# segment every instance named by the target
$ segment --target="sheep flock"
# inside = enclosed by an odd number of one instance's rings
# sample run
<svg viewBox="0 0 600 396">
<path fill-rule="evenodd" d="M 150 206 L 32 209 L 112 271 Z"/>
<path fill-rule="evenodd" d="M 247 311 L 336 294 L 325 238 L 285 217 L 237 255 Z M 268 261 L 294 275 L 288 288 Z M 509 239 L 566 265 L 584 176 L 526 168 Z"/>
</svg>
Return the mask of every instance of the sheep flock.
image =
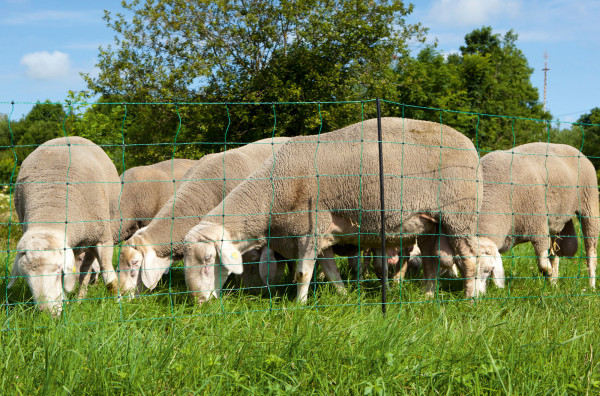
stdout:
<svg viewBox="0 0 600 396">
<path fill-rule="evenodd" d="M 382 278 L 382 258 L 386 261 L 390 277 L 399 283 L 409 273 L 418 273 L 425 295 L 433 296 L 439 276 L 452 276 L 462 280 L 465 299 L 476 298 L 486 293 L 488 280 L 502 289 L 506 284 L 502 253 L 521 243 L 532 242 L 539 270 L 553 286 L 558 286 L 560 257 L 574 257 L 579 248 L 574 218 L 580 223 L 590 288 L 595 288 L 597 239 L 600 232 L 597 175 L 591 161 L 572 146 L 549 143 L 531 143 L 480 156 L 470 139 L 451 127 L 427 121 L 387 117 L 381 119 L 385 213 L 385 251 L 381 251 L 381 230 L 378 119 L 369 119 L 331 132 L 288 138 L 269 138 L 196 159 L 174 159 L 126 170 L 121 176 L 103 149 L 89 140 L 76 136 L 53 139 L 39 146 L 23 162 L 15 184 L 14 203 L 23 234 L 18 243 L 7 287 L 22 279 L 29 286 L 36 307 L 58 317 L 76 288 L 78 300 L 86 296 L 88 285 L 101 278 L 115 298 L 126 300 L 152 291 L 175 261 L 183 260 L 185 283 L 197 304 L 210 304 L 210 299 L 220 296 L 227 280 L 261 291 L 279 284 L 287 267 L 296 284 L 298 303 L 306 303 L 310 282 L 317 277 L 316 264 L 340 294 L 347 291 L 334 257 L 347 256 L 352 275 L 360 279 L 369 269 Z"/>
</svg>

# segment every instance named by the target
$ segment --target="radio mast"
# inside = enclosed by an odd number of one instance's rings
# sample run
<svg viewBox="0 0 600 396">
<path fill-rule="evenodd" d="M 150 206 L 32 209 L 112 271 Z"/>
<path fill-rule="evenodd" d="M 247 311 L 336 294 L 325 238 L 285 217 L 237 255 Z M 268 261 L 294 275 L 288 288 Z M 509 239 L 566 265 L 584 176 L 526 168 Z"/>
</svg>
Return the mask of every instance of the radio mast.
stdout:
<svg viewBox="0 0 600 396">
<path fill-rule="evenodd" d="M 547 87 L 547 73 L 550 69 L 547 67 L 547 63 L 548 55 L 546 51 L 544 53 L 545 62 L 545 66 L 544 69 L 542 69 L 544 72 L 544 87 L 543 106 L 543 110 L 546 111 L 546 107 Z"/>
</svg>

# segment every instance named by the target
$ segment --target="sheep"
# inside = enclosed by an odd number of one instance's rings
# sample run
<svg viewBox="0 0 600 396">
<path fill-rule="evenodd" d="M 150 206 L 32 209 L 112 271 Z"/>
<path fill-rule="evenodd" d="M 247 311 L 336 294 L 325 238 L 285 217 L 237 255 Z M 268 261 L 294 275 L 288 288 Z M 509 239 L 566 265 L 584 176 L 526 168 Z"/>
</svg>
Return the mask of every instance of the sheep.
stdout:
<svg viewBox="0 0 600 396">
<path fill-rule="evenodd" d="M 150 165 L 134 167 L 126 170 L 120 177 L 123 183 L 123 187 L 119 197 L 119 214 L 121 221 L 119 225 L 120 234 L 117 242 L 128 239 L 139 229 L 149 224 L 162 207 L 173 195 L 181 183 L 186 171 L 198 161 L 186 159 L 172 159 Z"/>
<path fill-rule="evenodd" d="M 25 277 L 39 309 L 57 315 L 62 311 L 62 301 L 65 294 L 73 290 L 77 277 L 72 274 L 76 269 L 75 254 L 86 253 L 82 267 L 90 267 L 94 258 L 98 259 L 105 283 L 109 289 L 114 289 L 116 277 L 112 263 L 114 232 L 110 222 L 117 210 L 120 181 L 114 164 L 102 149 L 89 140 L 79 137 L 63 137 L 48 141 L 37 148 L 23 161 L 16 181 L 14 198 L 16 210 L 24 233 L 17 246 L 17 252 L 12 269 L 9 287 L 20 277 Z"/>
<path fill-rule="evenodd" d="M 298 285 L 297 298 L 300 302 L 306 301 L 309 284 L 317 255 L 335 244 L 353 244 L 368 247 L 378 247 L 380 243 L 379 185 L 377 120 L 371 119 L 328 133 L 293 138 L 242 183 L 229 193 L 221 203 L 205 215 L 186 237 L 185 266 L 186 283 L 200 285 L 191 289 L 198 303 L 202 303 L 216 294 L 205 280 L 215 277 L 209 267 L 224 274 L 243 272 L 241 256 L 244 252 L 267 244 L 286 257 L 298 257 L 295 278 Z M 468 138 L 450 127 L 431 122 L 397 118 L 382 118 L 386 204 L 386 232 L 388 246 L 399 246 L 401 240 L 414 240 L 414 236 L 432 229 L 426 217 L 436 218 L 450 231 L 452 248 L 462 257 L 466 297 L 474 297 L 476 216 L 482 191 L 478 154 Z"/>
<path fill-rule="evenodd" d="M 558 256 L 573 256 L 577 250 L 577 241 L 572 217 L 577 215 L 582 227 L 590 287 L 595 289 L 595 272 L 597 261 L 596 246 L 600 230 L 598 189 L 595 167 L 579 150 L 567 145 L 538 142 L 522 145 L 509 150 L 491 152 L 481 158 L 484 186 L 483 201 L 478 223 L 479 240 L 497 247 L 498 255 L 521 243 L 531 242 L 537 257 L 539 270 L 555 284 L 558 277 Z M 491 263 L 489 257 L 480 261 L 484 267 L 500 269 L 501 274 L 482 271 L 483 290 L 485 290 L 485 277 L 503 278 L 503 271 L 497 262 Z M 549 251 L 555 257 L 549 258 Z"/>
<path fill-rule="evenodd" d="M 130 168 L 125 171 L 120 177 L 122 186 L 119 196 L 118 217 L 120 223 L 114 223 L 113 227 L 118 227 L 118 236 L 114 243 L 116 244 L 131 237 L 136 231 L 148 224 L 164 204 L 174 193 L 176 189 L 181 183 L 185 173 L 197 161 L 185 159 L 173 159 L 163 161 L 155 164 Z M 78 266 L 80 277 L 80 297 L 84 296 L 88 283 L 88 278 L 86 274 L 90 264 Z M 93 260 L 92 267 L 97 266 L 97 261 Z"/>
<path fill-rule="evenodd" d="M 165 270 L 169 268 L 172 261 L 183 258 L 183 244 L 186 233 L 198 222 L 198 218 L 217 205 L 229 191 L 242 181 L 267 158 L 273 154 L 288 138 L 268 138 L 222 153 L 206 155 L 190 168 L 184 177 L 186 181 L 182 183 L 173 196 L 165 203 L 145 230 L 127 240 L 121 250 L 119 265 L 119 292 L 124 295 L 137 294 L 145 289 L 153 290 Z"/>
</svg>

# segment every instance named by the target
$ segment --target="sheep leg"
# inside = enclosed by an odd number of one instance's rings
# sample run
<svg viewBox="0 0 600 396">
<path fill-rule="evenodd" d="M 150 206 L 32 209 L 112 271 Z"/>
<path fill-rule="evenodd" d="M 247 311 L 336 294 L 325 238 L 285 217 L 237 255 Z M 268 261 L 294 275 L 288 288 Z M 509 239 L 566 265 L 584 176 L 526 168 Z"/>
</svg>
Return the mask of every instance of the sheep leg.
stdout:
<svg viewBox="0 0 600 396">
<path fill-rule="evenodd" d="M 394 281 L 399 282 L 405 279 L 408 269 L 410 263 L 409 262 L 413 259 L 412 252 L 416 247 L 416 243 L 415 245 L 408 247 L 404 247 L 401 251 L 401 255 L 399 258 L 399 262 L 401 262 L 400 270 L 397 270 L 397 265 L 393 267 L 394 269 L 394 273 L 393 277 L 392 277 Z M 420 251 L 417 253 L 420 254 Z M 419 260 L 420 262 L 420 257 Z"/>
<path fill-rule="evenodd" d="M 405 257 L 402 257 L 402 265 L 400 271 L 394 276 L 394 280 L 397 281 L 401 281 L 405 279 L 406 277 L 407 269 L 408 271 L 409 258 Z"/>
<path fill-rule="evenodd" d="M 358 278 L 359 276 L 359 271 L 362 279 L 362 262 L 361 264 L 361 268 L 359 268 L 359 259 L 357 255 L 361 253 L 360 252 L 356 255 L 347 257 L 348 265 L 351 274 L 353 278 Z"/>
<path fill-rule="evenodd" d="M 80 272 L 79 279 L 80 285 L 77 296 L 78 299 L 84 299 L 87 294 L 87 289 L 89 284 L 91 280 L 92 272 L 92 266 L 96 257 L 96 253 L 89 251 L 87 251 L 84 256 L 84 258 L 80 268 Z"/>
<path fill-rule="evenodd" d="M 383 277 L 383 268 L 381 262 L 382 256 L 383 258 L 383 253 L 381 249 L 373 249 L 372 264 L 373 269 L 377 279 L 382 279 Z"/>
<path fill-rule="evenodd" d="M 102 275 L 104 281 L 106 286 L 111 293 L 116 296 L 118 293 L 118 282 L 117 278 L 116 273 L 112 264 L 113 249 L 112 242 L 105 242 L 101 246 L 97 247 L 98 255 L 98 259 Z"/>
<path fill-rule="evenodd" d="M 335 262 L 333 249 L 329 248 L 324 250 L 322 254 L 323 258 L 320 262 L 321 267 L 326 276 L 333 284 L 337 290 L 337 292 L 345 296 L 347 293 L 340 275 L 339 270 Z"/>
<path fill-rule="evenodd" d="M 597 253 L 596 248 L 598 240 L 598 235 L 600 226 L 599 222 L 600 222 L 598 210 L 597 192 L 594 192 L 592 202 L 596 202 L 594 204 L 590 204 L 591 210 L 589 213 L 584 213 L 578 217 L 581 225 L 584 242 L 584 245 L 586 253 L 586 261 L 588 270 L 589 282 L 590 288 L 595 289 L 596 279 Z"/>
<path fill-rule="evenodd" d="M 297 284 L 297 300 L 302 303 L 305 303 L 307 300 L 308 292 L 315 265 L 315 259 L 310 259 L 299 259 L 296 265 L 296 270 L 295 279 L 294 279 Z"/>
<path fill-rule="evenodd" d="M 586 248 L 586 259 L 588 271 L 589 281 L 589 285 L 591 289 L 595 289 L 596 277 L 597 256 L 596 249 L 596 238 L 586 238 L 584 243 Z M 593 243 L 591 240 L 589 239 L 593 239 Z"/>
<path fill-rule="evenodd" d="M 430 255 L 427 257 L 423 257 L 422 264 L 423 262 L 423 290 L 427 298 L 432 298 L 436 295 L 438 272 L 438 264 L 436 259 Z"/>
<path fill-rule="evenodd" d="M 544 276 L 548 277 L 552 277 L 552 266 L 550 263 L 548 252 L 550 248 L 550 237 L 540 237 L 538 238 L 532 239 L 531 243 L 532 242 L 534 249 L 538 262 L 538 267 L 540 271 Z"/>
<path fill-rule="evenodd" d="M 559 259 L 558 255 L 557 255 L 550 257 L 551 269 L 551 275 L 550 282 L 553 286 L 557 286 L 557 282 L 559 277 L 559 263 L 560 259 Z"/>
<path fill-rule="evenodd" d="M 433 298 L 436 290 L 436 282 L 438 274 L 438 269 L 439 263 L 434 251 L 434 238 L 431 236 L 420 236 L 418 242 L 421 249 L 421 255 L 423 271 L 423 291 L 428 298 Z"/>
<path fill-rule="evenodd" d="M 311 279 L 314 271 L 316 254 L 314 244 L 313 242 L 308 240 L 310 237 L 298 241 L 298 246 L 299 258 L 296 264 L 296 271 L 294 280 L 297 284 L 297 302 L 306 303 Z"/>
<path fill-rule="evenodd" d="M 361 251 L 357 250 L 347 257 L 348 264 L 351 276 L 356 279 L 364 277 L 365 271 L 365 259 L 364 261 L 365 255 L 361 256 Z"/>
<path fill-rule="evenodd" d="M 433 298 L 435 294 L 436 288 L 437 271 L 436 264 L 434 263 L 432 258 L 423 258 L 423 290 L 427 298 Z"/>
</svg>

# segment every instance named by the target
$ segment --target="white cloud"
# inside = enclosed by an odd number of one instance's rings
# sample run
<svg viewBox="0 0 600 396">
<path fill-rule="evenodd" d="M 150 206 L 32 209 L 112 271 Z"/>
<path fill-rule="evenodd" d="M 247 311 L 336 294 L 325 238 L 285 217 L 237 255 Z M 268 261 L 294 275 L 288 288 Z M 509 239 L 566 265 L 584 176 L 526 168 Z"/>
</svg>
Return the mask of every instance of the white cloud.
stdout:
<svg viewBox="0 0 600 396">
<path fill-rule="evenodd" d="M 480 25 L 492 22 L 501 17 L 514 16 L 519 13 L 520 7 L 519 1 L 514 0 L 436 0 L 433 4 L 427 18 L 437 23 L 450 26 L 465 26 Z"/>
<path fill-rule="evenodd" d="M 26 67 L 25 73 L 30 79 L 37 80 L 53 80 L 67 77 L 70 73 L 70 60 L 68 54 L 57 51 L 50 53 L 45 51 L 26 54 L 22 57 L 20 64 Z"/>
</svg>

